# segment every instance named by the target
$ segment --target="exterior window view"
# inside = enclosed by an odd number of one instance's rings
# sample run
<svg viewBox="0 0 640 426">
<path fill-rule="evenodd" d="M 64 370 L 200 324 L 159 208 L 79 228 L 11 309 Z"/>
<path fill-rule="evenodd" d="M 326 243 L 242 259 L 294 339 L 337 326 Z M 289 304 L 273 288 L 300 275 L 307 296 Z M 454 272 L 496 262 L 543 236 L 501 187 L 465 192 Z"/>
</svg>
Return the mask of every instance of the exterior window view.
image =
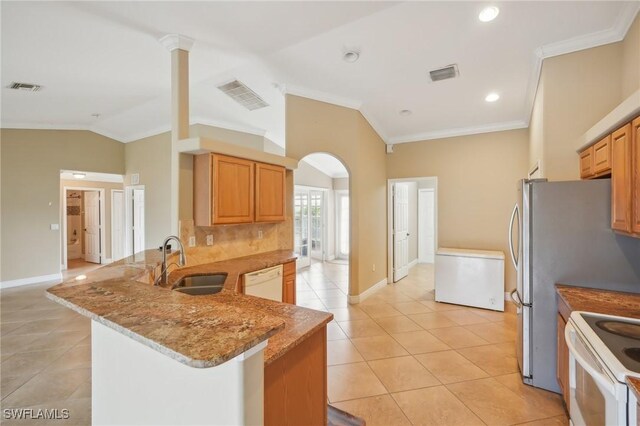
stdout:
<svg viewBox="0 0 640 426">
<path fill-rule="evenodd" d="M 640 426 L 640 1 L 319 1 L 31 1 L 0 1 L 0 425 L 420 426 L 425 425 Z"/>
</svg>

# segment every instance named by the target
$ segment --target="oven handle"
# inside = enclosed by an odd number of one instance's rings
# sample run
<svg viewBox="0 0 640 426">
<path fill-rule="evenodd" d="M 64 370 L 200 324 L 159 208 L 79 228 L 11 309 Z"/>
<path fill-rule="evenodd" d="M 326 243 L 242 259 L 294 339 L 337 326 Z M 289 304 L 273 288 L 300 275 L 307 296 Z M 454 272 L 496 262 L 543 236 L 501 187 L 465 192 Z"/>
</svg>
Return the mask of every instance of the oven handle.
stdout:
<svg viewBox="0 0 640 426">
<path fill-rule="evenodd" d="M 565 327 L 565 340 L 570 353 L 586 372 L 601 386 L 608 392 L 615 395 L 615 385 L 611 381 L 593 362 L 589 362 L 583 355 L 579 353 L 575 345 L 572 340 L 572 335 L 578 338 L 577 333 L 574 327 L 571 323 L 567 323 Z"/>
</svg>

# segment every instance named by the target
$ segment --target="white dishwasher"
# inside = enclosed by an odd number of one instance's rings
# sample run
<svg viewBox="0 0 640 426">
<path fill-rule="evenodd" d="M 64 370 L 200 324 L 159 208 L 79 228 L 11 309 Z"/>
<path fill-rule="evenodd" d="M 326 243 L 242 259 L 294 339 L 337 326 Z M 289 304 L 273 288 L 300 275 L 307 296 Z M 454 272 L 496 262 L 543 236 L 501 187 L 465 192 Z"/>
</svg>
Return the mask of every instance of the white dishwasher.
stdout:
<svg viewBox="0 0 640 426">
<path fill-rule="evenodd" d="M 277 266 L 245 274 L 244 278 L 245 294 L 282 302 L 283 272 L 283 268 L 282 264 Z"/>
</svg>

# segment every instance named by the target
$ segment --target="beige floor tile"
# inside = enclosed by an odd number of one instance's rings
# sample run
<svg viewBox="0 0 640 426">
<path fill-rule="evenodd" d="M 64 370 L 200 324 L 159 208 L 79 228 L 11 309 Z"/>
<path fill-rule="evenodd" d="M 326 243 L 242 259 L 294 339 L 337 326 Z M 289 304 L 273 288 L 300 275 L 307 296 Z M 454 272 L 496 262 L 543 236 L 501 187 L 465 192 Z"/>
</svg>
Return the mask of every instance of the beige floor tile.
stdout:
<svg viewBox="0 0 640 426">
<path fill-rule="evenodd" d="M 418 354 L 448 350 L 452 349 L 450 347 L 427 331 L 422 330 L 418 331 L 392 334 L 392 337 L 397 341 L 411 354 Z"/>
<path fill-rule="evenodd" d="M 420 326 L 406 316 L 395 316 L 391 317 L 378 318 L 374 320 L 388 333 L 397 333 L 423 330 Z"/>
<path fill-rule="evenodd" d="M 358 363 L 329 366 L 327 374 L 328 386 L 328 397 L 330 402 L 335 402 L 372 396 L 386 394 L 387 390 L 369 367 L 366 362 Z"/>
<path fill-rule="evenodd" d="M 26 376 L 31 376 L 37 374 L 51 364 L 65 353 L 65 349 L 54 349 L 50 350 L 31 352 L 23 352 L 14 354 L 0 365 L 0 372 L 3 377 Z"/>
<path fill-rule="evenodd" d="M 474 334 L 468 330 L 460 326 L 460 327 L 439 328 L 430 330 L 432 334 L 454 349 L 476 346 L 489 344 L 488 342 Z"/>
<path fill-rule="evenodd" d="M 63 325 L 70 320 L 64 319 L 50 320 L 46 319 L 44 320 L 39 320 L 20 323 L 21 325 L 20 327 L 12 332 L 11 335 L 43 334 L 49 333 L 55 330 Z"/>
<path fill-rule="evenodd" d="M 317 299 L 313 299 L 300 302 L 296 301 L 298 306 L 306 307 L 306 308 L 318 310 L 322 311 L 326 311 L 326 308 L 319 298 L 315 298 Z"/>
<path fill-rule="evenodd" d="M 464 327 L 478 336 L 491 343 L 516 342 L 517 332 L 516 327 L 506 322 L 500 321 L 502 322 L 496 322 L 468 325 Z"/>
<path fill-rule="evenodd" d="M 461 348 L 457 350 L 459 353 L 492 376 L 501 375 L 518 372 L 517 360 L 514 354 L 511 354 L 509 350 L 494 344 L 490 345 L 465 348 Z"/>
<path fill-rule="evenodd" d="M 9 335 L 9 334 L 23 326 L 24 326 L 25 323 L 21 322 L 16 322 L 10 323 L 6 322 L 0 324 L 0 335 L 5 336 Z"/>
<path fill-rule="evenodd" d="M 26 376 L 22 376 L 6 377 L 2 374 L 0 381 L 0 399 L 4 399 L 13 392 L 32 378 L 30 375 Z"/>
<path fill-rule="evenodd" d="M 506 425 L 515 424 L 538 419 L 541 417 L 541 413 L 531 407 L 522 396 L 518 395 L 503 385 L 493 378 L 486 378 L 477 380 L 447 385 L 449 390 L 487 424 L 498 425 Z"/>
<path fill-rule="evenodd" d="M 27 351 L 36 351 L 48 349 L 62 348 L 65 347 L 69 348 L 76 345 L 78 343 L 88 335 L 87 331 L 82 330 L 80 331 L 70 331 L 52 332 L 33 341 L 24 349 Z"/>
<path fill-rule="evenodd" d="M 443 351 L 417 355 L 414 357 L 422 364 L 441 382 L 445 384 L 458 382 L 488 377 L 488 374 L 461 355 L 454 351 Z"/>
<path fill-rule="evenodd" d="M 327 340 L 330 341 L 334 340 L 347 339 L 347 336 L 339 325 L 334 322 L 330 322 L 332 323 L 327 324 Z"/>
<path fill-rule="evenodd" d="M 561 415 L 563 416 L 559 416 L 545 419 L 537 420 L 530 422 L 520 423 L 521 426 L 569 426 L 569 418 L 565 415 Z"/>
<path fill-rule="evenodd" d="M 448 390 L 443 386 L 435 386 L 437 387 L 426 388 L 391 394 L 392 396 L 413 425 L 435 425 L 462 426 L 483 425 L 482 421 Z"/>
<path fill-rule="evenodd" d="M 334 315 L 334 321 L 350 321 L 364 319 L 371 319 L 365 312 L 358 308 L 353 306 L 348 306 L 343 308 L 332 308 L 328 310 Z"/>
<path fill-rule="evenodd" d="M 440 382 L 423 366 L 412 356 L 405 356 L 403 357 L 398 357 L 369 361 L 369 365 L 390 393 L 440 385 Z"/>
<path fill-rule="evenodd" d="M 326 308 L 345 308 L 349 305 L 348 300 L 346 295 L 342 295 L 344 296 L 339 297 L 323 299 L 322 300 L 323 303 Z"/>
<path fill-rule="evenodd" d="M 429 312 L 431 313 L 426 313 L 409 315 L 407 316 L 423 328 L 428 330 L 436 328 L 451 327 L 458 325 L 448 318 L 444 316 L 442 312 Z"/>
<path fill-rule="evenodd" d="M 470 310 L 462 309 L 460 310 L 445 311 L 441 314 L 443 315 L 459 325 L 467 325 L 472 324 L 487 323 L 489 320 L 477 314 Z"/>
<path fill-rule="evenodd" d="M 512 391 L 524 398 L 527 404 L 532 410 L 540 413 L 540 418 L 546 418 L 558 416 L 564 417 L 565 413 L 562 396 L 558 394 L 523 384 L 521 376 L 519 372 L 517 373 L 494 377 L 496 381 L 501 383 Z"/>
<path fill-rule="evenodd" d="M 421 303 L 433 311 L 438 312 L 446 311 L 463 309 L 463 307 L 459 305 L 456 305 L 438 302 L 437 302 L 429 300 L 427 301 L 423 301 L 419 302 Z"/>
<path fill-rule="evenodd" d="M 8 396 L 2 402 L 3 406 L 8 408 L 21 407 L 43 404 L 49 402 L 65 400 L 75 392 L 81 385 L 90 379 L 91 373 L 89 369 L 80 369 L 76 370 L 70 370 L 42 373 L 36 376 L 23 385 Z"/>
<path fill-rule="evenodd" d="M 311 290 L 307 291 L 301 291 L 297 290 L 296 293 L 296 301 L 299 305 L 300 302 L 307 301 L 312 301 L 318 299 L 319 299 L 317 295 L 314 291 Z"/>
<path fill-rule="evenodd" d="M 358 399 L 332 404 L 337 408 L 359 417 L 365 420 L 367 426 L 410 426 L 411 424 L 394 400 L 390 395 L 382 395 L 373 397 Z"/>
<path fill-rule="evenodd" d="M 401 315 L 403 314 L 394 308 L 390 304 L 384 303 L 378 303 L 376 304 L 359 304 L 358 306 L 368 315 L 372 318 L 376 318 L 389 317 Z"/>
<path fill-rule="evenodd" d="M 408 355 L 407 351 L 389 335 L 385 334 L 380 336 L 363 337 L 359 338 L 352 338 L 351 341 L 365 360 L 371 360 Z"/>
<path fill-rule="evenodd" d="M 61 410 L 65 409 L 69 410 L 69 419 L 58 419 L 47 424 L 51 425 L 72 426 L 87 425 L 91 424 L 91 398 L 83 398 L 81 399 L 70 399 L 61 401 L 49 402 L 45 404 L 26 407 L 35 411 L 42 409 Z M 13 426 L 11 425 L 21 426 L 28 425 L 43 426 L 47 423 L 41 419 L 21 420 L 15 420 L 3 421 L 2 425 Z"/>
<path fill-rule="evenodd" d="M 504 312 L 495 311 L 484 309 L 479 309 L 472 311 L 475 313 L 485 318 L 491 322 L 497 322 L 504 321 L 506 317 L 511 316 L 512 315 Z"/>
<path fill-rule="evenodd" d="M 361 320 L 338 322 L 340 327 L 346 334 L 350 338 L 366 337 L 375 336 L 385 335 L 387 334 L 374 320 L 370 319 Z"/>
<path fill-rule="evenodd" d="M 406 315 L 412 314 L 416 314 L 432 312 L 430 309 L 421 303 L 416 301 L 409 302 L 403 302 L 391 304 L 395 309 Z"/>
<path fill-rule="evenodd" d="M 51 371 L 68 370 L 82 368 L 91 368 L 91 347 L 82 345 L 83 346 L 76 346 L 70 349 L 46 368 L 45 371 Z"/>
<path fill-rule="evenodd" d="M 27 335 L 14 335 L 2 336 L 2 341 L 0 347 L 0 351 L 3 355 L 6 354 L 11 354 L 21 352 L 25 352 L 31 343 L 41 337 L 46 336 L 46 334 L 29 334 Z"/>
<path fill-rule="evenodd" d="M 327 361 L 328 365 L 334 365 L 358 362 L 364 361 L 364 359 L 350 340 L 346 339 L 342 340 L 333 340 L 327 342 Z"/>
</svg>

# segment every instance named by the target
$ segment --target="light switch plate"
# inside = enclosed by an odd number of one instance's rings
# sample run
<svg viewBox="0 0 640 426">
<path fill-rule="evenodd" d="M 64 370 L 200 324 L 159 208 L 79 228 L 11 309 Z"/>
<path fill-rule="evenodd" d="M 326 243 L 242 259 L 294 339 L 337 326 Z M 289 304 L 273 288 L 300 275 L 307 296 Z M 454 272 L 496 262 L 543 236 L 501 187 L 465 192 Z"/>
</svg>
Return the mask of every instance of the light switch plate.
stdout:
<svg viewBox="0 0 640 426">
<path fill-rule="evenodd" d="M 59 230 L 59 224 L 50 224 L 50 230 Z"/>
<path fill-rule="evenodd" d="M 189 247 L 195 247 L 196 243 L 196 239 L 195 236 L 190 236 L 188 240 L 188 243 Z"/>
<path fill-rule="evenodd" d="M 258 239 L 263 239 L 263 232 L 262 230 L 258 230 Z"/>
<path fill-rule="evenodd" d="M 209 246 L 213 245 L 213 235 L 207 235 L 206 238 L 206 242 L 207 246 Z"/>
</svg>

